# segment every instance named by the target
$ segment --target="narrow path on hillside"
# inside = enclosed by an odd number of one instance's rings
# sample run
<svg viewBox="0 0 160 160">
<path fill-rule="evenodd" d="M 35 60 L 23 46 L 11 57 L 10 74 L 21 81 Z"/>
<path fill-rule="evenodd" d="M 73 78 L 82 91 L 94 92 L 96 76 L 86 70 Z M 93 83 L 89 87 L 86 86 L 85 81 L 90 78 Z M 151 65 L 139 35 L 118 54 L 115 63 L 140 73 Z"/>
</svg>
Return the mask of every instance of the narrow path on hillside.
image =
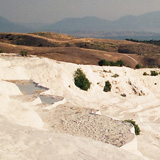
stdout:
<svg viewBox="0 0 160 160">
<path fill-rule="evenodd" d="M 138 63 L 138 61 L 134 58 L 127 54 L 123 54 L 123 55 L 128 57 L 134 61 L 134 62 Z"/>
</svg>

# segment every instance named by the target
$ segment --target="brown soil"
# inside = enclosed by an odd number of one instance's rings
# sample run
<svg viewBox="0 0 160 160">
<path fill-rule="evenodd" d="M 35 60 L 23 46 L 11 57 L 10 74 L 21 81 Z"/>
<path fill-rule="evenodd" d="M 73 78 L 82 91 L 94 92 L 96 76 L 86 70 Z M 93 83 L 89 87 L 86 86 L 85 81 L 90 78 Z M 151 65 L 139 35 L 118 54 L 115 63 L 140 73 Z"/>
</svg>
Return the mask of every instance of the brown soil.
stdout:
<svg viewBox="0 0 160 160">
<path fill-rule="evenodd" d="M 110 61 L 116 61 L 120 59 L 124 61 L 127 66 L 134 67 L 138 62 L 147 67 L 159 66 L 160 62 L 160 57 L 159 59 L 160 51 L 160 47 L 158 46 L 147 44 L 137 43 L 128 41 L 120 40 L 101 39 L 89 38 L 77 38 L 70 36 L 62 34 L 49 33 L 45 32 L 40 32 L 38 33 L 27 34 L 19 33 L 0 33 L 0 50 L 2 50 L 6 53 L 19 53 L 22 51 L 27 51 L 29 55 L 36 55 L 41 57 L 45 57 L 61 61 L 70 62 L 80 64 L 90 64 L 97 65 L 99 60 L 104 59 Z"/>
</svg>

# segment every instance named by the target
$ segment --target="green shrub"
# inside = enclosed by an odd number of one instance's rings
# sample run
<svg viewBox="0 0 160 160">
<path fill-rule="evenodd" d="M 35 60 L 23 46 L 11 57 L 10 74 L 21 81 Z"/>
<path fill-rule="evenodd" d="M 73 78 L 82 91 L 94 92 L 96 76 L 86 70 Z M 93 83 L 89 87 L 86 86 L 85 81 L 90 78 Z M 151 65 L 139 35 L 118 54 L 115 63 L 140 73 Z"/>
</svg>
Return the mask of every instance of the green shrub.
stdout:
<svg viewBox="0 0 160 160">
<path fill-rule="evenodd" d="M 5 52 L 1 49 L 0 48 L 0 53 L 4 53 Z"/>
<path fill-rule="evenodd" d="M 143 74 L 145 76 L 149 75 L 149 73 L 148 75 L 145 71 Z"/>
<path fill-rule="evenodd" d="M 67 42 L 65 43 L 65 47 L 71 47 L 71 44 Z"/>
<path fill-rule="evenodd" d="M 110 82 L 108 81 L 105 82 L 104 90 L 102 91 L 107 92 L 111 91 L 111 89 L 112 87 Z"/>
<path fill-rule="evenodd" d="M 131 120 L 125 120 L 125 121 L 130 123 L 134 126 L 135 130 L 135 135 L 140 135 L 140 129 L 138 125 L 137 125 L 135 121 Z"/>
<path fill-rule="evenodd" d="M 159 73 L 155 71 L 151 71 L 151 76 L 157 76 L 158 74 Z"/>
<path fill-rule="evenodd" d="M 109 66 L 110 65 L 109 62 L 103 59 L 104 60 L 100 60 L 98 63 L 99 66 Z"/>
<path fill-rule="evenodd" d="M 27 58 L 28 54 L 28 51 L 21 51 L 20 54 L 22 56 L 26 56 Z"/>
<path fill-rule="evenodd" d="M 118 60 L 118 62 L 117 60 L 115 64 L 118 66 L 124 66 L 125 64 L 122 60 Z"/>
<path fill-rule="evenodd" d="M 116 62 L 112 61 L 107 61 L 103 59 L 104 60 L 100 60 L 98 63 L 99 66 L 120 66 L 120 67 L 125 65 L 125 63 L 121 60 L 117 60 Z"/>
<path fill-rule="evenodd" d="M 137 69 L 143 68 L 142 67 L 142 65 L 138 63 L 135 67 Z"/>
<path fill-rule="evenodd" d="M 76 86 L 83 90 L 87 91 L 90 87 L 91 83 L 89 81 L 86 77 L 86 76 L 81 69 L 78 68 L 75 73 L 74 76 L 74 82 Z"/>
<path fill-rule="evenodd" d="M 116 78 L 120 76 L 118 74 L 114 74 L 112 77 Z"/>
</svg>

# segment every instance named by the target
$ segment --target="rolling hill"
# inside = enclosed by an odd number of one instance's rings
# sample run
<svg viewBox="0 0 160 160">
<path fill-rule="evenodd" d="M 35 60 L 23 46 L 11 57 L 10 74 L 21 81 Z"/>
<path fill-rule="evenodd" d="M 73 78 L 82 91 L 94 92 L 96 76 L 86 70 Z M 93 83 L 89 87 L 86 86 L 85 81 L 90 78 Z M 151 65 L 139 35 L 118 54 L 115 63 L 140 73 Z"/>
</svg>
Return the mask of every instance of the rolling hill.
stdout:
<svg viewBox="0 0 160 160">
<path fill-rule="evenodd" d="M 149 44 L 144 43 L 132 42 L 124 40 L 98 39 L 94 38 L 78 38 L 64 34 L 59 34 L 48 32 L 36 32 L 27 34 L 25 33 L 0 33 L 0 51 L 7 53 L 21 53 L 21 51 L 26 51 L 30 55 L 36 55 L 41 57 L 45 57 L 61 61 L 70 62 L 80 64 L 92 64 L 97 65 L 100 60 L 104 59 L 108 61 L 112 61 L 123 60 L 126 65 L 134 68 L 137 63 L 141 63 L 144 67 L 158 67 L 160 63 L 160 57 L 159 59 L 160 51 L 160 46 Z"/>
</svg>

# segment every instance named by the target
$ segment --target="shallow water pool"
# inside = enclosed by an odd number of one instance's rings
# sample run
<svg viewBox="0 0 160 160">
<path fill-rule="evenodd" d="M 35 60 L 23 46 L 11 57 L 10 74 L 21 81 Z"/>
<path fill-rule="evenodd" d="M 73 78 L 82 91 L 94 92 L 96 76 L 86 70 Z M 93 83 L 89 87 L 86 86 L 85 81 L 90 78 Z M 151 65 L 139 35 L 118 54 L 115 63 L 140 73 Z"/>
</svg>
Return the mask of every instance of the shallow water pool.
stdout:
<svg viewBox="0 0 160 160">
<path fill-rule="evenodd" d="M 20 91 L 24 94 L 28 94 L 26 95 L 30 94 L 28 95 L 34 94 L 38 94 L 47 90 L 48 90 L 48 88 L 41 86 L 36 83 L 32 81 L 22 81 L 20 82 L 19 80 L 17 83 L 16 81 L 16 85 L 19 87 Z"/>
<path fill-rule="evenodd" d="M 39 94 L 49 89 L 40 85 L 37 85 L 39 84 L 32 81 L 24 80 L 22 81 L 11 81 L 16 84 L 20 90 L 24 95 L 34 95 L 34 94 L 38 95 L 38 96 L 41 100 L 43 104 L 54 104 L 55 102 L 62 101 L 63 99 L 63 97 L 48 95 L 41 95 Z"/>
<path fill-rule="evenodd" d="M 42 102 L 42 103 L 49 104 L 54 104 L 56 102 L 64 100 L 63 99 L 63 97 L 55 97 L 48 95 L 41 95 L 39 96 Z"/>
</svg>

